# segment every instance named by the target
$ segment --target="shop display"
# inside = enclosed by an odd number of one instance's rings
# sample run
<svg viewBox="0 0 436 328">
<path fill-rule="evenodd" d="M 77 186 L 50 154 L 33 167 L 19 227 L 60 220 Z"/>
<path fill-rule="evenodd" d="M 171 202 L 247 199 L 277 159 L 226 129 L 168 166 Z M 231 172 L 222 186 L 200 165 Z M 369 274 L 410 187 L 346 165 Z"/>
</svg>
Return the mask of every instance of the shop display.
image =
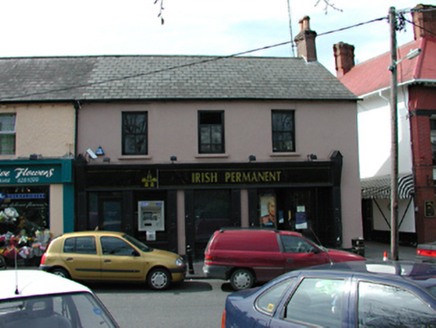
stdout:
<svg viewBox="0 0 436 328">
<path fill-rule="evenodd" d="M 50 241 L 52 236 L 49 230 L 34 225 L 27 221 L 24 216 L 19 214 L 17 210 L 13 207 L 8 207 L 0 211 L 0 255 L 4 257 L 7 262 L 13 262 L 15 258 L 20 259 L 29 260 L 41 257 L 45 251 Z"/>
</svg>

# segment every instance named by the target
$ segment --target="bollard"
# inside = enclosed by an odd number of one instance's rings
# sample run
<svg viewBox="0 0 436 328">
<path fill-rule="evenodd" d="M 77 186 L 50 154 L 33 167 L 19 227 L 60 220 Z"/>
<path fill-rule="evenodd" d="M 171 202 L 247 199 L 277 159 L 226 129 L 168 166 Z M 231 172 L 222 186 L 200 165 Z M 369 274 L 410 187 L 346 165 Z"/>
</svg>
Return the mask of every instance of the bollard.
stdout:
<svg viewBox="0 0 436 328">
<path fill-rule="evenodd" d="M 190 245 L 187 245 L 186 250 L 188 261 L 189 274 L 193 274 L 195 273 L 194 271 L 192 255 L 192 250 Z"/>
</svg>

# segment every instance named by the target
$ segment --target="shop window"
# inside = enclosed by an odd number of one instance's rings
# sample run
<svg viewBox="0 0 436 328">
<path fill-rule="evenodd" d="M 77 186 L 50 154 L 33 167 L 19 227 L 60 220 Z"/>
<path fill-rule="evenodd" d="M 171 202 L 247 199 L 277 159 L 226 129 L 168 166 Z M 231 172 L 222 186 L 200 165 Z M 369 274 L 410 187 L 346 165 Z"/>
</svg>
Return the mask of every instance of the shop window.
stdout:
<svg viewBox="0 0 436 328">
<path fill-rule="evenodd" d="M 14 260 L 15 256 L 19 259 L 32 259 L 40 256 L 44 253 L 51 238 L 51 234 L 49 230 L 49 191 L 48 187 L 16 187 L 0 188 L 0 254 L 7 259 Z"/>
<path fill-rule="evenodd" d="M 4 114 L 0 116 L 0 155 L 15 155 L 15 140 L 16 136 L 15 132 L 15 128 L 16 114 Z"/>
<path fill-rule="evenodd" d="M 273 152 L 295 152 L 295 132 L 294 111 L 290 110 L 272 110 L 272 132 Z"/>
<path fill-rule="evenodd" d="M 199 111 L 198 116 L 199 142 L 199 154 L 216 153 L 225 153 L 224 140 L 224 111 Z"/>
<path fill-rule="evenodd" d="M 148 126 L 147 112 L 122 112 L 122 155 L 147 155 L 148 150 L 148 146 L 147 144 L 148 140 L 147 135 L 148 130 Z"/>
<path fill-rule="evenodd" d="M 430 122 L 430 126 L 431 130 L 430 135 L 431 141 L 432 157 L 433 165 L 436 165 L 436 119 L 431 119 Z"/>
</svg>

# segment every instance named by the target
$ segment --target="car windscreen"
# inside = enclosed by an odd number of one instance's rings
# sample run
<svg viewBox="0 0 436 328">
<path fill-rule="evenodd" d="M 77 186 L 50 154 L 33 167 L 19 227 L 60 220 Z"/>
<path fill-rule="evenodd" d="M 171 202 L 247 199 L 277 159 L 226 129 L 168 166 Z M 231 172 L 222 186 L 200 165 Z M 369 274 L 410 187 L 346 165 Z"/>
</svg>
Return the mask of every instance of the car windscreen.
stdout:
<svg viewBox="0 0 436 328">
<path fill-rule="evenodd" d="M 69 293 L 6 299 L 0 301 L 0 327 L 4 328 L 29 327 L 37 328 L 42 327 L 77 327 L 90 328 L 94 327 L 111 328 L 119 327 L 113 318 L 104 306 L 93 294 L 85 292 Z"/>
<path fill-rule="evenodd" d="M 124 236 L 123 234 L 123 238 L 132 244 L 139 249 L 144 252 L 149 252 L 153 250 L 152 248 L 146 245 L 140 241 L 129 235 L 125 234 Z"/>
</svg>

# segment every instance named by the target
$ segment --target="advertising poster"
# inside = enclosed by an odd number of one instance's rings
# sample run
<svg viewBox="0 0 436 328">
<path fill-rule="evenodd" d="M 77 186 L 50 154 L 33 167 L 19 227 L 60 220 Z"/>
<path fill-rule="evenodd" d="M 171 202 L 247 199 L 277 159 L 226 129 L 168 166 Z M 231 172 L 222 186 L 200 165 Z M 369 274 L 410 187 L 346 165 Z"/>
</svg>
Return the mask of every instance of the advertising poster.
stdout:
<svg viewBox="0 0 436 328">
<path fill-rule="evenodd" d="M 307 219 L 305 210 L 305 206 L 297 206 L 296 219 L 296 224 L 295 228 L 298 229 L 307 229 Z"/>
<path fill-rule="evenodd" d="M 275 200 L 275 196 L 263 196 L 261 197 L 260 198 L 260 216 L 261 214 L 260 223 L 261 227 L 268 227 L 275 228 L 276 226 Z"/>
</svg>

